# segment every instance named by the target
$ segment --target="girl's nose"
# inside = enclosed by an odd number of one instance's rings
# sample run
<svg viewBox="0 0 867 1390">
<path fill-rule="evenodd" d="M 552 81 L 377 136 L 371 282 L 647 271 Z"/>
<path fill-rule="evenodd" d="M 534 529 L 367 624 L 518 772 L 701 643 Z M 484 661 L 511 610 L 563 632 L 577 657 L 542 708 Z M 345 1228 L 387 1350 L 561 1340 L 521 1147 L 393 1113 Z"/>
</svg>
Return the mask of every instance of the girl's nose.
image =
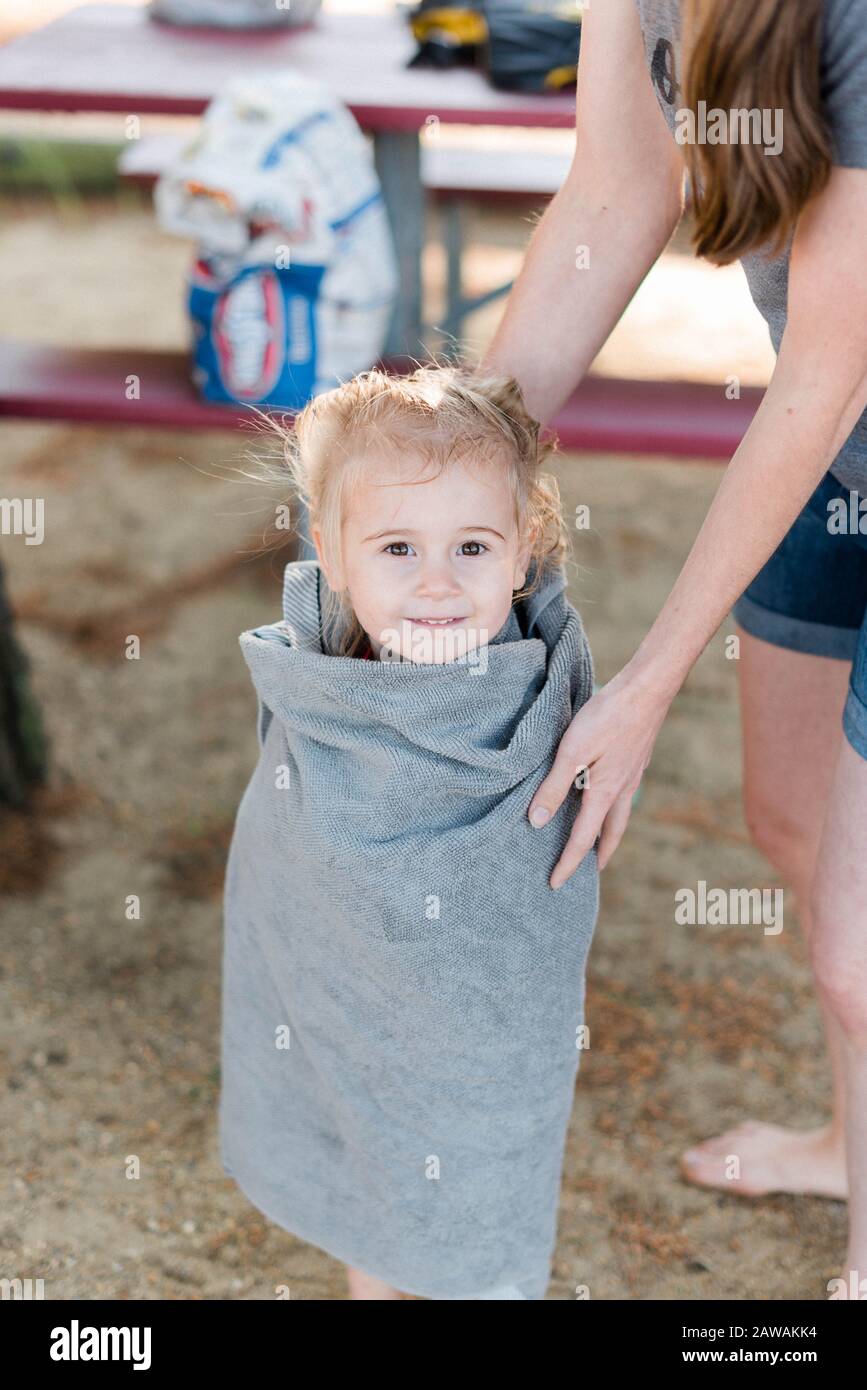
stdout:
<svg viewBox="0 0 867 1390">
<path fill-rule="evenodd" d="M 431 596 L 455 594 L 460 591 L 460 585 L 448 560 L 438 560 L 434 558 L 430 558 L 424 562 L 418 575 L 417 590 Z"/>
</svg>

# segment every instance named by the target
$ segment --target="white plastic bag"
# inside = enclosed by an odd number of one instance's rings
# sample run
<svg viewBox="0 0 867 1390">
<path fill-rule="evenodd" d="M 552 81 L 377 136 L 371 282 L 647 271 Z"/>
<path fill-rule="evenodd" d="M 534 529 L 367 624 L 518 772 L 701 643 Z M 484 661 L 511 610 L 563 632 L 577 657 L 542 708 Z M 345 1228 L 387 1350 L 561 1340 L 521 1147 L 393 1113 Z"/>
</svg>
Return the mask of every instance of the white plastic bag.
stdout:
<svg viewBox="0 0 867 1390">
<path fill-rule="evenodd" d="M 155 202 L 161 226 L 198 241 L 198 258 L 191 278 L 189 303 L 195 331 L 195 379 L 205 398 L 222 401 L 241 400 L 296 409 L 317 393 L 374 364 L 383 349 L 398 286 L 397 259 L 370 148 L 351 114 L 325 86 L 292 72 L 265 72 L 234 79 L 206 110 L 200 133 L 156 183 Z"/>
</svg>

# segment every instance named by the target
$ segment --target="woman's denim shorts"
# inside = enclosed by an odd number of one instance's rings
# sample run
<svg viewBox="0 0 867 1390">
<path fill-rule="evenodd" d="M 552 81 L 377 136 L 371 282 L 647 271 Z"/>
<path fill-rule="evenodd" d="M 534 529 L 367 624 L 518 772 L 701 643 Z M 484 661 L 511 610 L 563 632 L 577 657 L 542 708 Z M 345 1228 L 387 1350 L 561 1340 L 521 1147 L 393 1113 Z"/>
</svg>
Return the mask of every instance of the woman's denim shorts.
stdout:
<svg viewBox="0 0 867 1390">
<path fill-rule="evenodd" d="M 786 649 L 853 662 L 848 693 L 842 719 L 843 732 L 854 749 L 867 760 L 867 496 L 849 488 L 828 471 L 769 560 L 734 605 L 733 615 L 747 633 Z M 836 498 L 842 501 L 829 508 Z"/>
</svg>

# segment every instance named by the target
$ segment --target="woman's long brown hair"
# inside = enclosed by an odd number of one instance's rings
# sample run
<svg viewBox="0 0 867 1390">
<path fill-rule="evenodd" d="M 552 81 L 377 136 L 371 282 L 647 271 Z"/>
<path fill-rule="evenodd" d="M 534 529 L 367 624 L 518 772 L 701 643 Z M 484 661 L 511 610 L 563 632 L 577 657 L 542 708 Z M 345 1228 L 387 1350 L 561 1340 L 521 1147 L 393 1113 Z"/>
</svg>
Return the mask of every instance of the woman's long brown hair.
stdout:
<svg viewBox="0 0 867 1390">
<path fill-rule="evenodd" d="M 683 146 L 691 186 L 694 221 L 693 245 L 696 253 L 722 266 L 768 243 L 771 255 L 780 255 L 804 205 L 824 188 L 831 172 L 832 150 L 820 103 L 820 56 L 824 0 L 682 0 L 684 104 L 697 114 L 699 100 L 727 112 L 734 108 L 782 111 L 783 146 L 777 155 L 766 155 L 760 143 L 688 143 Z"/>
</svg>

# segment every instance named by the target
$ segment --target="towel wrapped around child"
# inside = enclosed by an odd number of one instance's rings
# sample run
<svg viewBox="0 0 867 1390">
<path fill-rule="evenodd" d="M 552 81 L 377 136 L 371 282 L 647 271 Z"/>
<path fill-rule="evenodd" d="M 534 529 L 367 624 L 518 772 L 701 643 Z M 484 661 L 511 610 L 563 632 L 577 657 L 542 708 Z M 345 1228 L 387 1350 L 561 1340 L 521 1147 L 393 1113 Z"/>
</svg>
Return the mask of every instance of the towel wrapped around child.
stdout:
<svg viewBox="0 0 867 1390">
<path fill-rule="evenodd" d="M 580 616 L 568 601 L 563 567 L 545 570 L 536 592 L 516 601 L 503 628 L 486 645 L 441 664 L 345 658 L 323 633 L 324 573 L 315 559 L 285 566 L 282 621 L 246 632 L 239 639 L 258 697 L 259 760 L 238 809 L 225 882 L 220 1150 L 224 1168 L 265 1216 L 340 1260 L 411 1294 L 437 1299 L 470 1299 L 497 1285 L 515 1284 L 530 1298 L 544 1297 L 555 1240 L 563 1154 L 582 1042 L 585 965 L 599 907 L 597 846 L 556 892 L 548 883 L 581 803 L 575 787 L 545 827 L 536 830 L 526 814 L 569 722 L 593 692 L 592 660 Z"/>
</svg>

